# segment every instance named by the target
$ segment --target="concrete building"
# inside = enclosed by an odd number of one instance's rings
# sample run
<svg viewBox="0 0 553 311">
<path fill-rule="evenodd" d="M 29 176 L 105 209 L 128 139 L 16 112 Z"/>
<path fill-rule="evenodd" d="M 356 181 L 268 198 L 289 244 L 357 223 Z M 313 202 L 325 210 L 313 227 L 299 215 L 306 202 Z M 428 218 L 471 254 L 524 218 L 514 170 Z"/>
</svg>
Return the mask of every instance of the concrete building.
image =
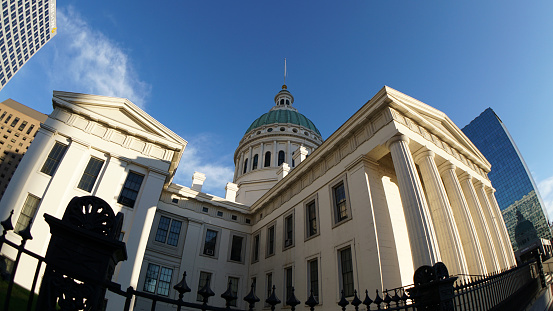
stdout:
<svg viewBox="0 0 553 311">
<path fill-rule="evenodd" d="M 56 24 L 56 0 L 2 0 L 2 15 L 0 19 L 0 53 L 1 57 L 0 68 L 0 91 L 7 83 L 25 63 L 57 33 Z"/>
<path fill-rule="evenodd" d="M 0 199 L 5 193 L 7 186 L 11 179 L 22 158 L 25 154 L 30 144 L 33 140 L 40 126 L 40 123 L 47 119 L 47 115 L 41 113 L 17 102 L 11 99 L 0 102 L 0 136 L 0 166 Z"/>
<path fill-rule="evenodd" d="M 196 290 L 208 282 L 216 294 L 209 304 L 224 305 L 221 295 L 229 283 L 240 298 L 246 295 L 252 283 L 263 301 L 274 284 L 282 301 L 286 301 L 293 285 L 297 297 L 304 301 L 312 289 L 323 309 L 335 310 L 341 289 L 351 298 L 354 289 L 380 290 L 412 284 L 414 269 L 441 261 L 447 265 L 451 274 L 485 274 L 514 266 L 515 260 L 489 178 L 490 164 L 452 121 L 442 112 L 388 87 L 382 89 L 324 142 L 315 125 L 296 110 L 291 93 L 283 86 L 271 110 L 251 124 L 235 152 L 235 178 L 227 184 L 225 199 L 202 192 L 203 181 L 209 177 L 197 172 L 193 175 L 191 187 L 173 184 L 171 178 L 187 143 L 125 99 L 54 91 L 54 110 L 36 137 L 0 204 L 1 217 L 6 217 L 11 207 L 15 207 L 14 218 L 34 218 L 32 231 L 36 238 L 26 244 L 35 251 L 44 253 L 49 237 L 47 226 L 42 217 L 45 212 L 60 218 L 69 200 L 76 195 L 96 195 L 107 201 L 116 211 L 125 213 L 122 238 L 127 244 L 129 260 L 118 265 L 113 278 L 125 288 L 130 285 L 139 290 L 173 298 L 179 296 L 172 288 L 187 271 L 187 281 L 193 292 L 184 296 L 187 301 L 197 301 Z M 122 298 L 108 292 L 108 310 L 120 310 Z M 149 302 L 137 299 L 133 310 L 150 310 Z M 14 254 L 3 247 L 3 256 L 13 259 Z M 23 275 L 18 280 L 23 285 L 33 275 Z M 235 307 L 246 308 L 244 300 L 238 299 Z M 8 237 L 16 242 L 19 236 L 15 232 Z M 171 310 L 158 302 L 157 309 Z M 49 175 L 43 172 L 44 166 L 51 167 Z M 257 310 L 264 309 L 263 303 L 258 303 Z"/>
<path fill-rule="evenodd" d="M 544 239 L 549 240 L 553 239 L 545 210 L 545 206 L 530 172 L 520 152 L 505 125 L 492 109 L 488 108 L 466 126 L 462 130 L 492 164 L 492 170 L 488 175 L 497 190 L 496 197 L 506 225 L 508 230 L 513 249 L 516 253 L 520 249 L 525 249 L 536 240 Z M 518 219 L 517 215 L 519 211 L 526 220 L 531 222 L 534 229 L 527 232 L 519 231 L 519 235 L 525 235 L 525 238 L 521 238 L 516 235 Z M 527 233 L 533 233 L 532 239 L 528 240 Z"/>
</svg>

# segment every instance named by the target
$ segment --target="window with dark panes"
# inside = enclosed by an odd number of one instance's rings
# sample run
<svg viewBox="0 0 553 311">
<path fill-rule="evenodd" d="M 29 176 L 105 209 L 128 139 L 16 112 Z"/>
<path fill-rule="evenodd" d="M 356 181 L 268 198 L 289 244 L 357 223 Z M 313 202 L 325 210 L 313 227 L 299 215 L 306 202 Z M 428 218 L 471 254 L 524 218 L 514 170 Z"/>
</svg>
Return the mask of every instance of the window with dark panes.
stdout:
<svg viewBox="0 0 553 311">
<path fill-rule="evenodd" d="M 118 199 L 118 203 L 119 203 L 125 206 L 133 208 L 141 186 L 144 176 L 131 171 L 130 171 L 126 179 Z"/>
<path fill-rule="evenodd" d="M 310 237 L 316 234 L 317 234 L 317 219 L 316 204 L 315 200 L 306 205 L 306 211 L 307 215 L 306 220 L 307 218 L 307 233 L 308 237 Z"/>
<path fill-rule="evenodd" d="M 293 271 L 292 267 L 289 267 L 285 268 L 285 284 L 286 288 L 285 297 L 285 304 L 287 305 L 286 301 L 292 296 L 293 280 Z"/>
<path fill-rule="evenodd" d="M 285 155 L 284 151 L 279 151 L 278 156 L 278 164 L 276 165 L 280 166 L 283 163 L 285 162 Z"/>
<path fill-rule="evenodd" d="M 265 154 L 264 167 L 270 167 L 271 159 L 271 152 L 269 151 L 268 150 Z"/>
<path fill-rule="evenodd" d="M 352 257 L 351 248 L 347 247 L 349 248 L 344 249 L 339 252 L 340 258 L 340 263 L 341 281 L 342 289 L 344 292 L 345 297 L 350 297 L 354 295 L 354 287 L 353 272 Z"/>
<path fill-rule="evenodd" d="M 211 273 L 207 272 L 201 271 L 198 285 L 198 291 L 200 291 L 205 285 L 211 286 L 210 283 L 212 275 Z M 203 301 L 203 297 L 202 296 L 198 294 L 196 300 L 199 301 Z"/>
<path fill-rule="evenodd" d="M 19 122 L 20 118 L 16 117 L 12 123 L 10 125 L 11 127 L 15 127 L 15 125 Z"/>
<path fill-rule="evenodd" d="M 33 129 L 34 129 L 35 125 L 33 124 L 31 124 L 29 128 L 26 133 L 26 134 L 30 134 Z"/>
<path fill-rule="evenodd" d="M 204 255 L 213 256 L 215 255 L 215 251 L 217 239 L 217 234 L 218 232 L 213 230 L 207 229 L 206 234 L 204 245 L 203 253 Z"/>
<path fill-rule="evenodd" d="M 243 173 L 246 173 L 247 171 L 248 159 L 246 159 L 245 158 L 244 163 Z"/>
<path fill-rule="evenodd" d="M 347 212 L 346 199 L 344 184 L 342 181 L 341 183 L 336 186 L 333 188 L 334 196 L 334 200 L 335 212 L 336 222 L 339 222 L 348 218 Z"/>
<path fill-rule="evenodd" d="M 12 116 L 12 114 L 10 114 L 6 119 L 4 122 L 6 124 L 9 122 Z"/>
<path fill-rule="evenodd" d="M 254 236 L 253 243 L 253 256 L 252 261 L 258 261 L 259 259 L 260 240 L 260 235 L 258 234 Z"/>
<path fill-rule="evenodd" d="M 92 192 L 91 191 L 94 185 L 100 172 L 104 162 L 103 160 L 91 157 L 87 165 L 79 183 L 78 188 L 88 192 Z"/>
<path fill-rule="evenodd" d="M 180 221 L 169 218 L 170 217 L 161 216 L 156 233 L 155 241 L 167 244 L 173 246 L 177 246 L 180 233 L 182 225 L 182 222 Z"/>
<path fill-rule="evenodd" d="M 41 199 L 35 196 L 28 194 L 20 214 L 17 221 L 14 232 L 18 233 L 23 230 L 29 225 L 30 221 L 34 218 L 39 204 Z"/>
<path fill-rule="evenodd" d="M 233 295 L 237 297 L 238 293 L 239 278 L 229 276 L 228 279 L 228 283 L 230 283 L 230 288 Z M 237 299 L 234 299 L 230 301 L 230 306 L 232 306 L 236 307 L 237 305 Z"/>
<path fill-rule="evenodd" d="M 238 261 L 238 262 L 242 261 L 242 251 L 243 237 L 234 235 L 232 238 L 231 247 L 231 254 L 230 259 L 234 261 Z"/>
<path fill-rule="evenodd" d="M 258 165 L 258 155 L 256 155 L 258 154 L 254 155 L 252 165 L 253 165 L 252 170 L 253 170 L 257 169 Z"/>
<path fill-rule="evenodd" d="M 314 297 L 318 302 L 319 300 L 319 292 L 318 271 L 318 263 L 317 259 L 315 259 L 308 262 L 308 274 L 309 286 L 308 290 L 309 290 L 308 294 L 310 295 L 312 291 Z"/>
<path fill-rule="evenodd" d="M 61 159 L 65 153 L 67 146 L 59 142 L 56 142 L 49 154 L 41 170 L 41 172 L 50 176 L 52 176 L 57 168 Z"/>
<path fill-rule="evenodd" d="M 285 227 L 285 238 L 284 247 L 288 247 L 293 245 L 293 215 L 290 215 L 286 217 L 284 221 Z"/>
<path fill-rule="evenodd" d="M 164 296 L 168 296 L 172 277 L 173 270 L 165 267 L 150 263 L 148 267 L 144 284 L 143 291 L 153 293 Z"/>
<path fill-rule="evenodd" d="M 267 255 L 272 255 L 274 254 L 275 232 L 275 227 L 274 225 L 270 227 L 269 226 L 267 233 Z"/>
</svg>

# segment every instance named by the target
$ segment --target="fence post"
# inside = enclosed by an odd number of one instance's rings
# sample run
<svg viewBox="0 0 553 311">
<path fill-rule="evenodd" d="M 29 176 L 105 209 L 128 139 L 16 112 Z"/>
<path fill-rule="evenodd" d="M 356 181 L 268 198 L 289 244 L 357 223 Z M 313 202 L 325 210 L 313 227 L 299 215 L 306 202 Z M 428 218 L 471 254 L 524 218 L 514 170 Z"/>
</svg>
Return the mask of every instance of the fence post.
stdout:
<svg viewBox="0 0 553 311">
<path fill-rule="evenodd" d="M 543 268 L 541 252 L 538 249 L 535 254 L 538 272 L 540 280 L 541 287 L 544 288 L 546 287 L 546 283 L 545 276 Z"/>
</svg>

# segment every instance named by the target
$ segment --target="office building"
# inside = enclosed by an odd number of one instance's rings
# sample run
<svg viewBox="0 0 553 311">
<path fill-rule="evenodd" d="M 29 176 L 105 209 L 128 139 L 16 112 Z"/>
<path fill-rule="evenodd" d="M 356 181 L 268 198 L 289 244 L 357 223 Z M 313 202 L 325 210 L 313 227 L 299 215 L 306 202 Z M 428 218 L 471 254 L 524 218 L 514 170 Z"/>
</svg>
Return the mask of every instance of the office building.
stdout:
<svg viewBox="0 0 553 311">
<path fill-rule="evenodd" d="M 25 154 L 36 133 L 40 127 L 40 123 L 44 122 L 48 116 L 10 99 L 0 103 L 0 195 L 0 199 L 5 193 L 7 186 L 11 179 L 22 158 Z"/>
<path fill-rule="evenodd" d="M 496 190 L 496 197 L 509 233 L 512 246 L 515 252 L 523 249 L 528 245 L 532 244 L 533 240 L 541 238 L 548 240 L 552 239 L 551 231 L 549 227 L 544 204 L 539 194 L 538 189 L 522 156 L 505 125 L 492 109 L 488 108 L 466 126 L 462 130 L 488 160 L 492 166 L 491 172 L 488 173 L 488 177 L 493 183 Z M 529 221 L 534 227 L 523 226 L 531 233 L 535 233 L 531 239 L 522 230 L 515 230 L 519 221 Z M 522 214 L 517 217 L 518 211 Z"/>
<path fill-rule="evenodd" d="M 0 53 L 1 57 L 0 68 L 0 91 L 7 83 L 24 64 L 57 33 L 56 24 L 56 0 L 3 0 L 0 21 Z"/>
<path fill-rule="evenodd" d="M 14 208 L 15 232 L 9 232 L 7 238 L 17 243 L 21 240 L 17 233 L 33 219 L 31 232 L 35 238 L 25 245 L 34 252 L 43 253 L 49 240 L 49 229 L 43 217 L 45 212 L 61 219 L 68 202 L 75 196 L 95 195 L 109 203 L 115 211 L 125 214 L 121 235 L 130 257 L 116 268 L 113 280 L 124 288 L 131 286 L 138 290 L 172 298 L 179 297 L 173 288 L 186 270 L 188 284 L 194 291 L 184 296 L 186 301 L 197 302 L 196 290 L 208 282 L 216 295 L 210 299 L 210 304 L 224 306 L 221 296 L 230 282 L 232 292 L 243 298 L 254 282 L 257 294 L 263 301 L 274 284 L 282 301 L 286 301 L 294 287 L 296 296 L 304 302 L 312 290 L 319 301 L 321 310 L 335 310 L 340 291 L 352 298 L 355 289 L 384 290 L 412 284 L 414 271 L 421 266 L 444 262 L 452 274 L 481 275 L 506 269 L 516 263 L 489 178 L 490 164 L 461 131 L 445 114 L 417 100 L 388 87 L 383 88 L 327 139 L 323 140 L 315 124 L 299 112 L 291 92 L 284 86 L 276 95 L 269 111 L 251 123 L 242 125 L 246 130 L 234 154 L 235 172 L 233 182 L 227 182 L 225 199 L 201 191 L 206 175 L 195 172 L 190 187 L 173 183 L 172 178 L 188 143 L 126 99 L 64 92 L 53 92 L 53 110 L 41 128 L 0 203 L 0 218 L 4 219 Z M 122 310 L 124 298 L 108 291 L 107 310 Z M 28 288 L 34 276 L 34 268 L 16 274 L 16 282 Z M 136 310 L 150 310 L 152 304 L 138 297 L 131 305 Z M 4 246 L 1 253 L 9 260 L 15 258 L 17 252 Z M 33 267 L 33 259 L 21 258 L 20 266 Z M 231 303 L 242 310 L 247 307 L 242 298 Z M 174 310 L 159 301 L 155 310 Z M 255 310 L 263 310 L 264 304 L 258 303 Z"/>
</svg>

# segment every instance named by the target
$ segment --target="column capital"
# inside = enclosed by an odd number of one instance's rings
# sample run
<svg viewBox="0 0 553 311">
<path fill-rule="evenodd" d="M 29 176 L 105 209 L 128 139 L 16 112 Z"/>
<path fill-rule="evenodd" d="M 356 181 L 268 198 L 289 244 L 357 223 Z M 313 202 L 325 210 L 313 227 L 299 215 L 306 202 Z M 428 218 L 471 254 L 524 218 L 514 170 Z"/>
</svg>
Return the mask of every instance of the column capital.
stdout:
<svg viewBox="0 0 553 311">
<path fill-rule="evenodd" d="M 441 174 L 445 173 L 445 172 L 450 170 L 455 171 L 457 167 L 452 163 L 448 161 L 447 161 L 438 166 L 438 169 L 440 173 Z"/>
<path fill-rule="evenodd" d="M 422 147 L 419 151 L 415 152 L 415 153 L 413 156 L 416 163 L 420 162 L 422 159 L 428 157 L 433 158 L 435 157 L 435 153 L 433 151 L 428 149 L 424 147 Z"/>
<path fill-rule="evenodd" d="M 386 146 L 389 150 L 390 145 L 394 143 L 394 142 L 401 141 L 408 143 L 409 143 L 410 140 L 409 139 L 406 135 L 402 134 L 400 134 L 392 137 L 386 142 Z"/>
<path fill-rule="evenodd" d="M 484 189 L 485 185 L 482 183 L 483 182 L 477 179 L 475 179 L 474 182 L 473 182 L 476 189 Z"/>
<path fill-rule="evenodd" d="M 464 171 L 463 173 L 458 176 L 459 180 L 460 181 L 462 182 L 466 180 L 471 181 L 473 178 L 469 173 Z"/>
<path fill-rule="evenodd" d="M 495 188 L 486 186 L 485 188 L 486 192 L 490 195 L 493 195 L 496 191 L 496 189 Z"/>
</svg>

